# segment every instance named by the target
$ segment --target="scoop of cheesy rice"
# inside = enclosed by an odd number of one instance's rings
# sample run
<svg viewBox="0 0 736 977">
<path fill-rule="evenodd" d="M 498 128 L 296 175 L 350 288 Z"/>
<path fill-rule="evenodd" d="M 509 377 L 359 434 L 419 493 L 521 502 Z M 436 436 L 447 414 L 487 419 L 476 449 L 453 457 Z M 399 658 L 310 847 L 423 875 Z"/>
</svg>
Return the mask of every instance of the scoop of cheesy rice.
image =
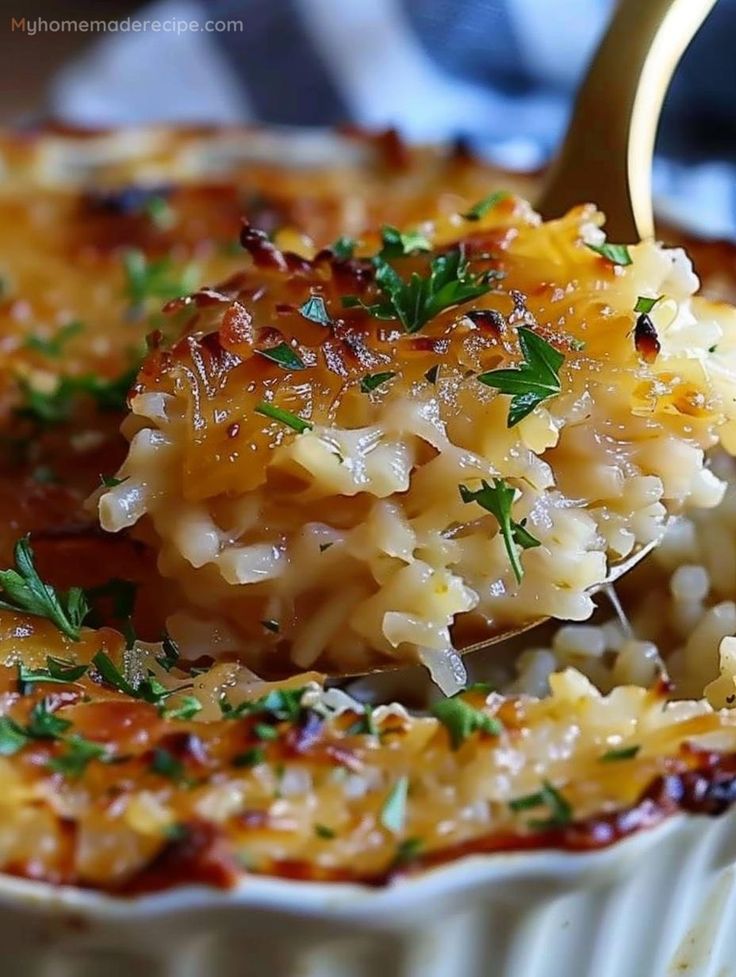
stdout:
<svg viewBox="0 0 736 977">
<path fill-rule="evenodd" d="M 724 487 L 704 465 L 704 451 L 719 440 L 728 448 L 736 445 L 736 312 L 693 296 L 699 284 L 684 253 L 645 242 L 629 248 L 605 242 L 602 216 L 588 205 L 546 224 L 519 198 L 497 193 L 472 210 L 403 233 L 394 228 L 303 256 L 281 251 L 262 233 L 246 225 L 241 239 L 248 256 L 244 269 L 222 284 L 168 304 L 178 322 L 190 310 L 183 332 L 171 339 L 157 332 L 134 389 L 124 431 L 131 444 L 114 486 L 101 492 L 98 505 L 102 528 L 115 532 L 131 526 L 158 551 L 159 570 L 179 589 L 179 611 L 170 624 L 186 651 L 192 633 L 217 635 L 217 646 L 262 673 L 319 667 L 338 673 L 356 672 L 390 661 L 425 661 L 445 691 L 460 687 L 464 671 L 454 648 L 472 639 L 548 616 L 575 621 L 591 615 L 591 590 L 605 579 L 610 566 L 661 535 L 670 514 L 719 503 Z"/>
</svg>

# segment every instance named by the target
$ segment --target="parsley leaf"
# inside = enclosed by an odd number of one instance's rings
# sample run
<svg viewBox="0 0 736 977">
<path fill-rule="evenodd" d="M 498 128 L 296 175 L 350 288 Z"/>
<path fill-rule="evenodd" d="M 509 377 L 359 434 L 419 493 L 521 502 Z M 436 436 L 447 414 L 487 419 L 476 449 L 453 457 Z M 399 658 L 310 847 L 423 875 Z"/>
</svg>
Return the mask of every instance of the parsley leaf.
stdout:
<svg viewBox="0 0 736 977">
<path fill-rule="evenodd" d="M 299 307 L 299 312 L 305 319 L 326 327 L 330 326 L 332 322 L 325 304 L 324 298 L 318 295 L 310 295 L 309 299 Z"/>
<path fill-rule="evenodd" d="M 503 729 L 502 723 L 496 718 L 490 716 L 481 709 L 477 709 L 462 699 L 455 696 L 436 702 L 431 709 L 431 713 L 447 728 L 453 749 L 457 750 L 474 732 L 481 732 L 497 737 Z"/>
<path fill-rule="evenodd" d="M 99 477 L 101 485 L 105 488 L 114 488 L 124 483 L 128 478 L 124 478 L 120 479 L 115 476 L 107 476 L 101 473 Z"/>
<path fill-rule="evenodd" d="M 616 265 L 623 266 L 627 266 L 632 264 L 632 260 L 627 246 L 622 244 L 614 244 L 607 242 L 597 245 L 586 242 L 586 246 L 592 251 Z"/>
<path fill-rule="evenodd" d="M 395 834 L 400 833 L 404 828 L 406 817 L 406 807 L 409 785 L 409 778 L 405 775 L 398 779 L 391 789 L 381 808 L 380 817 L 380 822 L 383 827 Z"/>
<path fill-rule="evenodd" d="M 78 664 L 69 660 L 56 658 L 51 656 L 47 656 L 47 666 L 50 678 L 49 680 L 66 683 L 73 683 L 77 681 L 86 673 L 88 666 L 86 663 Z"/>
<path fill-rule="evenodd" d="M 354 239 L 347 236 L 341 236 L 329 247 L 335 257 L 340 260 L 350 260 L 353 256 L 358 242 Z"/>
<path fill-rule="evenodd" d="M 638 296 L 634 309 L 635 313 L 649 313 L 654 307 L 663 297 L 661 294 L 660 296 L 652 298 L 643 296 Z"/>
<path fill-rule="evenodd" d="M 307 367 L 301 358 L 295 350 L 285 342 L 282 342 L 277 345 L 272 347 L 255 350 L 258 354 L 275 363 L 283 369 L 288 370 L 301 370 Z"/>
<path fill-rule="evenodd" d="M 102 651 L 98 651 L 92 658 L 92 663 L 98 671 L 104 682 L 121 692 L 133 698 L 139 698 L 138 690 L 128 681 L 120 670 L 106 653 Z"/>
<path fill-rule="evenodd" d="M 525 361 L 517 367 L 490 371 L 479 375 L 478 380 L 488 386 L 496 388 L 502 393 L 512 395 L 507 422 L 509 428 L 513 427 L 534 410 L 537 405 L 560 392 L 561 386 L 559 371 L 564 361 L 564 355 L 530 329 L 521 326 L 518 331 L 520 346 Z"/>
<path fill-rule="evenodd" d="M 14 720 L 10 717 L 3 715 L 0 719 L 0 756 L 10 756 L 20 751 L 29 742 L 29 737 L 23 728 Z"/>
<path fill-rule="evenodd" d="M 431 244 L 424 235 L 416 231 L 403 233 L 393 226 L 386 225 L 381 230 L 382 246 L 378 257 L 385 260 L 392 258 L 407 256 L 417 252 L 427 252 L 431 250 Z"/>
<path fill-rule="evenodd" d="M 517 812 L 536 808 L 542 806 L 546 806 L 550 813 L 550 817 L 546 819 L 535 819 L 529 822 L 529 826 L 536 829 L 542 829 L 567 825 L 572 819 L 572 807 L 564 797 L 550 782 L 545 780 L 542 789 L 536 793 L 512 800 L 509 804 L 511 810 Z"/>
<path fill-rule="evenodd" d="M 384 383 L 398 375 L 394 372 L 381 372 L 383 373 L 369 374 L 364 375 L 360 382 L 360 388 L 363 393 L 369 393 L 373 391 Z"/>
<path fill-rule="evenodd" d="M 73 377 L 62 377 L 54 390 L 50 392 L 39 391 L 23 379 L 18 383 L 23 397 L 23 404 L 17 408 L 17 413 L 39 424 L 51 425 L 62 423 L 70 418 L 80 398 L 86 396 L 92 399 L 100 411 L 122 411 L 126 405 L 128 393 L 137 376 L 137 367 L 130 369 L 111 379 L 107 379 L 91 374 Z"/>
<path fill-rule="evenodd" d="M 293 429 L 298 433 L 302 433 L 313 428 L 312 423 L 294 414 L 289 411 L 267 402 L 262 402 L 255 408 L 255 412 L 261 415 L 280 422 Z"/>
<path fill-rule="evenodd" d="M 183 696 L 179 705 L 164 709 L 161 716 L 168 719 L 190 720 L 203 708 L 201 703 L 195 696 L 189 695 Z"/>
<path fill-rule="evenodd" d="M 436 364 L 428 370 L 424 375 L 425 378 L 429 383 L 436 384 L 438 378 L 440 366 L 439 364 Z"/>
<path fill-rule="evenodd" d="M 236 755 L 232 758 L 231 762 L 234 767 L 254 767 L 262 764 L 265 760 L 265 751 L 259 747 L 254 747 L 244 751 L 244 752 Z"/>
<path fill-rule="evenodd" d="M 156 662 L 168 673 L 172 668 L 176 666 L 180 658 L 180 651 L 178 645 L 168 633 L 165 633 L 162 640 L 162 656 L 156 658 Z"/>
<path fill-rule="evenodd" d="M 49 358 L 57 358 L 62 354 L 63 348 L 69 340 L 80 333 L 84 328 L 83 322 L 77 320 L 73 320 L 60 327 L 54 335 L 48 338 L 37 334 L 29 335 L 24 344 L 25 348 L 36 351 Z"/>
<path fill-rule="evenodd" d="M 342 301 L 345 308 L 360 307 L 376 318 L 385 319 L 398 319 L 409 333 L 417 332 L 429 321 L 444 310 L 486 294 L 490 289 L 487 275 L 473 275 L 470 270 L 461 245 L 431 259 L 429 276 L 423 277 L 414 272 L 408 282 L 403 280 L 391 265 L 379 256 L 374 261 L 376 269 L 375 280 L 384 297 L 380 302 L 368 305 L 356 296 L 345 296 Z"/>
<path fill-rule="evenodd" d="M 498 522 L 508 556 L 517 582 L 522 582 L 523 570 L 516 547 L 524 549 L 534 548 L 542 544 L 525 529 L 526 520 L 518 522 L 512 519 L 511 512 L 516 490 L 502 479 L 495 478 L 492 486 L 483 479 L 481 483 L 482 488 L 474 492 L 464 485 L 459 486 L 461 497 L 464 503 L 476 502 L 493 515 Z"/>
<path fill-rule="evenodd" d="M 48 699 L 42 699 L 34 705 L 30 713 L 26 731 L 31 738 L 38 739 L 57 739 L 72 726 L 72 722 L 56 715 L 49 709 L 49 703 Z"/>
<path fill-rule="evenodd" d="M 464 219 L 470 221 L 478 221 L 499 203 L 508 198 L 510 194 L 506 191 L 496 191 L 483 198 L 474 205 L 467 211 L 460 214 Z"/>
<path fill-rule="evenodd" d="M 150 767 L 151 771 L 155 773 L 175 781 L 180 781 L 184 775 L 184 766 L 182 762 L 167 750 L 158 746 L 154 750 Z"/>
<path fill-rule="evenodd" d="M 330 840 L 336 838 L 336 832 L 327 826 L 316 822 L 314 826 L 315 835 L 320 838 L 326 840 Z"/>
<path fill-rule="evenodd" d="M 641 745 L 632 745 L 632 746 L 609 750 L 600 757 L 600 762 L 606 763 L 615 762 L 631 759 L 637 756 L 641 749 Z"/>
<path fill-rule="evenodd" d="M 68 749 L 64 754 L 50 759 L 48 763 L 49 769 L 62 773 L 68 776 L 77 777 L 82 775 L 91 760 L 103 758 L 106 754 L 106 749 L 103 745 L 88 740 L 81 736 L 74 734 L 64 741 Z"/>
<path fill-rule="evenodd" d="M 12 610 L 22 610 L 30 614 L 48 619 L 65 635 L 75 641 L 79 641 L 81 625 L 90 610 L 85 595 L 81 588 L 73 587 L 65 594 L 57 591 L 50 585 L 43 582 L 36 571 L 33 560 L 34 554 L 26 535 L 15 543 L 14 554 L 16 568 L 0 571 L 0 583 L 5 599 L 0 601 L 0 607 Z"/>
<path fill-rule="evenodd" d="M 141 308 L 149 298 L 168 300 L 186 295 L 195 290 L 197 284 L 198 270 L 195 265 L 189 264 L 176 276 L 168 257 L 156 260 L 149 260 L 143 252 L 137 249 L 130 249 L 124 253 L 123 258 L 126 292 L 134 308 Z"/>
</svg>

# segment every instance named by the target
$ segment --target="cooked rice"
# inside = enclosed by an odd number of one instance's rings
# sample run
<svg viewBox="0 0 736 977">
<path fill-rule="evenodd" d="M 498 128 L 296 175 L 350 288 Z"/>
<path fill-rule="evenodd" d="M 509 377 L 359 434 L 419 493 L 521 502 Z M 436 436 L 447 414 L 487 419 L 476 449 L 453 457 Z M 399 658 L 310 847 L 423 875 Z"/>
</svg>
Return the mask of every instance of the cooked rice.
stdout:
<svg viewBox="0 0 736 977">
<path fill-rule="evenodd" d="M 99 498 L 100 523 L 111 532 L 135 525 L 159 552 L 159 569 L 183 589 L 182 609 L 237 633 L 237 653 L 256 670 L 315 666 L 350 674 L 382 661 L 424 661 L 447 692 L 461 687 L 465 674 L 454 653 L 450 627 L 487 633 L 547 616 L 582 621 L 594 610 L 588 590 L 604 580 L 608 565 L 661 535 L 668 512 L 719 503 L 724 487 L 703 464 L 703 452 L 717 440 L 736 443 L 732 398 L 736 313 L 691 296 L 698 283 L 683 253 L 644 243 L 631 248 L 632 265 L 618 268 L 585 246 L 602 240 L 600 215 L 588 206 L 544 226 L 523 202 L 509 198 L 474 227 L 464 244 L 474 272 L 501 271 L 505 279 L 488 294 L 435 316 L 415 337 L 355 309 L 342 310 L 339 299 L 360 285 L 337 263 L 288 257 L 249 234 L 254 264 L 218 292 L 194 297 L 200 309 L 171 351 L 154 351 L 143 369 L 126 432 L 132 444 L 118 484 Z M 518 328 L 529 327 L 565 352 L 561 391 L 512 428 L 506 425 L 509 397 L 477 382 L 476 373 L 518 361 Z M 515 489 L 514 514 L 541 544 L 520 554 L 525 576 L 517 583 L 495 518 L 461 499 L 458 488 L 500 477 Z M 640 352 L 631 337 L 640 295 L 663 296 L 650 313 L 661 347 L 654 358 Z M 307 369 L 285 370 L 256 354 L 266 335 L 302 353 Z M 314 427 L 297 435 L 254 410 L 261 400 L 300 415 Z M 296 309 L 315 293 L 323 299 L 336 330 L 306 322 Z M 467 228 L 460 217 L 435 229 L 439 247 L 454 245 Z M 369 395 L 359 390 L 363 376 L 390 367 L 397 376 Z M 491 309 L 498 315 L 489 331 L 465 313 Z M 406 259 L 409 268 L 427 269 L 422 257 Z M 439 364 L 437 384 L 423 375 Z M 276 621 L 272 634 L 264 633 L 263 620 Z"/>
</svg>

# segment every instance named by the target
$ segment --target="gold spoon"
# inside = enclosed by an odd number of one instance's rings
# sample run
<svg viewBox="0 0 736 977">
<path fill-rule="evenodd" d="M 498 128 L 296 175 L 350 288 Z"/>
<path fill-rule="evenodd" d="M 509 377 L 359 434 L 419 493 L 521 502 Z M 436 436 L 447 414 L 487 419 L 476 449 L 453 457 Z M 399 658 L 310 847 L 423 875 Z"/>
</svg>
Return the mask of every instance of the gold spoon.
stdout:
<svg viewBox="0 0 736 977">
<path fill-rule="evenodd" d="M 610 240 L 627 243 L 654 237 L 651 179 L 655 137 L 665 96 L 680 58 L 717 0 L 620 0 L 577 95 L 574 111 L 560 152 L 552 166 L 535 208 L 547 219 L 558 217 L 583 200 L 593 202 L 607 215 L 606 229 Z"/>
</svg>

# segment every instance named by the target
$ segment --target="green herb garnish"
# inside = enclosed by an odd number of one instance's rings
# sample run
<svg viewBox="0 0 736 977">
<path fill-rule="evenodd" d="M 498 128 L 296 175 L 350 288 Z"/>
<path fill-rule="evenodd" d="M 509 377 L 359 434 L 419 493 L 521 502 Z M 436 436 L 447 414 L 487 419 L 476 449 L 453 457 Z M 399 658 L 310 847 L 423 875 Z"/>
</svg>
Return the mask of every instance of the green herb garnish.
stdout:
<svg viewBox="0 0 736 977">
<path fill-rule="evenodd" d="M 363 711 L 358 720 L 345 730 L 345 735 L 365 735 L 376 736 L 380 734 L 377 726 L 373 717 L 373 706 L 369 703 L 363 704 Z"/>
<path fill-rule="evenodd" d="M 202 704 L 195 696 L 189 695 L 184 695 L 178 705 L 163 709 L 162 716 L 166 719 L 190 720 L 203 709 Z"/>
<path fill-rule="evenodd" d="M 280 631 L 280 626 L 278 621 L 270 619 L 267 619 L 260 622 L 265 629 L 273 633 L 278 634 Z"/>
<path fill-rule="evenodd" d="M 90 374 L 74 377 L 62 377 L 54 390 L 50 392 L 37 390 L 24 380 L 18 382 L 23 396 L 23 402 L 17 409 L 18 414 L 29 419 L 38 424 L 49 425 L 60 424 L 69 419 L 80 398 L 89 397 L 94 401 L 98 409 L 105 411 L 121 411 L 126 407 L 127 395 L 137 375 L 137 368 L 133 368 L 109 380 Z"/>
<path fill-rule="evenodd" d="M 266 757 L 265 752 L 262 748 L 254 747 L 236 755 L 232 758 L 231 762 L 234 767 L 243 767 L 252 768 L 265 762 Z"/>
<path fill-rule="evenodd" d="M 648 314 L 663 297 L 662 295 L 654 298 L 639 296 L 634 307 L 634 311 L 637 313 L 641 313 Z"/>
<path fill-rule="evenodd" d="M 524 360 L 518 367 L 494 370 L 479 375 L 478 380 L 488 386 L 496 388 L 502 393 L 512 395 L 507 422 L 509 428 L 513 427 L 534 410 L 537 405 L 560 392 L 561 386 L 559 371 L 564 361 L 564 355 L 530 329 L 521 326 L 518 331 L 519 341 Z"/>
<path fill-rule="evenodd" d="M 501 721 L 476 708 L 457 696 L 435 702 L 430 711 L 448 731 L 453 750 L 457 750 L 473 733 L 480 732 L 494 736 L 499 736 L 503 729 Z"/>
<path fill-rule="evenodd" d="M 162 653 L 161 657 L 157 657 L 156 661 L 165 671 L 169 672 L 172 668 L 176 666 L 180 658 L 180 651 L 178 645 L 168 633 L 165 633 L 162 640 Z"/>
<path fill-rule="evenodd" d="M 296 351 L 286 343 L 283 342 L 275 346 L 256 350 L 258 354 L 275 363 L 283 369 L 288 370 L 301 370 L 307 367 Z"/>
<path fill-rule="evenodd" d="M 345 236 L 341 236 L 329 247 L 335 257 L 340 260 L 348 260 L 352 258 L 358 243 L 355 239 Z"/>
<path fill-rule="evenodd" d="M 25 348 L 34 350 L 49 358 L 58 358 L 62 354 L 65 344 L 84 329 L 83 323 L 77 320 L 73 320 L 60 327 L 52 337 L 46 337 L 36 334 L 29 336 L 24 343 Z"/>
<path fill-rule="evenodd" d="M 184 767 L 183 763 L 167 750 L 160 747 L 154 749 L 150 767 L 151 771 L 157 774 L 168 778 L 175 781 L 179 781 L 183 778 L 184 772 Z"/>
<path fill-rule="evenodd" d="M 529 826 L 536 829 L 541 829 L 566 825 L 572 820 L 572 807 L 564 797 L 552 784 L 545 780 L 541 790 L 532 794 L 512 800 L 509 804 L 511 810 L 517 812 L 534 809 L 541 806 L 546 806 L 550 813 L 550 817 L 542 820 L 533 820 L 529 822 Z"/>
<path fill-rule="evenodd" d="M 398 779 L 391 789 L 381 809 L 380 816 L 380 822 L 383 827 L 395 834 L 399 834 L 403 830 L 406 818 L 406 808 L 409 786 L 409 778 L 404 775 Z"/>
<path fill-rule="evenodd" d="M 115 476 L 108 476 L 101 474 L 99 476 L 101 485 L 105 488 L 114 488 L 122 484 L 128 480 L 128 478 L 118 478 Z"/>
<path fill-rule="evenodd" d="M 77 777 L 82 775 L 91 760 L 104 758 L 106 754 L 105 747 L 75 734 L 64 741 L 68 751 L 61 755 L 50 759 L 48 763 L 48 768 L 68 776 Z"/>
<path fill-rule="evenodd" d="M 254 735 L 260 740 L 267 741 L 272 741 L 278 739 L 279 735 L 278 729 L 273 726 L 266 723 L 256 723 L 253 728 Z"/>
<path fill-rule="evenodd" d="M 342 301 L 345 308 L 360 307 L 378 319 L 398 319 L 408 333 L 414 333 L 442 311 L 484 295 L 490 290 L 487 274 L 475 275 L 471 273 L 462 246 L 458 246 L 433 258 L 430 264 L 430 274 L 425 278 L 414 272 L 408 282 L 404 281 L 390 264 L 379 257 L 374 259 L 376 284 L 383 294 L 382 301 L 368 305 L 356 296 L 345 296 Z"/>
<path fill-rule="evenodd" d="M 313 428 L 312 423 L 294 414 L 289 411 L 267 402 L 261 402 L 255 409 L 255 413 L 262 415 L 282 423 L 291 428 L 300 434 Z"/>
<path fill-rule="evenodd" d="M 80 639 L 81 625 L 90 610 L 83 589 L 74 586 L 65 594 L 42 581 L 34 566 L 34 555 L 27 535 L 16 542 L 14 549 L 15 569 L 0 571 L 0 583 L 4 599 L 0 600 L 0 607 L 12 610 L 21 610 L 33 615 L 48 619 L 65 635 L 75 641 Z"/>
<path fill-rule="evenodd" d="M 385 260 L 392 258 L 403 257 L 419 252 L 427 252 L 431 250 L 431 244 L 424 235 L 416 231 L 403 233 L 396 228 L 388 225 L 383 227 L 381 232 L 382 246 L 378 257 Z"/>
<path fill-rule="evenodd" d="M 439 372 L 440 366 L 439 364 L 436 364 L 428 370 L 424 375 L 426 380 L 432 384 L 436 384 Z"/>
<path fill-rule="evenodd" d="M 526 528 L 526 519 L 519 522 L 512 519 L 511 512 L 516 490 L 503 479 L 495 478 L 492 486 L 483 479 L 481 483 L 482 488 L 474 492 L 464 485 L 459 486 L 461 497 L 464 503 L 476 502 L 494 516 L 498 522 L 508 556 L 517 582 L 522 582 L 523 570 L 516 547 L 523 549 L 535 548 L 542 544 Z"/>
<path fill-rule="evenodd" d="M 632 260 L 627 246 L 622 244 L 614 244 L 607 242 L 597 245 L 586 242 L 586 246 L 592 251 L 616 265 L 623 266 L 627 266 L 632 264 Z"/>
<path fill-rule="evenodd" d="M 74 683 L 84 676 L 88 668 L 86 663 L 78 664 L 70 660 L 47 656 L 47 667 L 49 674 L 51 680 L 66 683 Z"/>
<path fill-rule="evenodd" d="M 128 681 L 120 670 L 106 653 L 102 651 L 98 651 L 92 658 L 92 663 L 95 667 L 104 681 L 109 685 L 121 692 L 133 698 L 139 698 L 138 690 Z"/>
<path fill-rule="evenodd" d="M 631 759 L 637 756 L 641 749 L 641 745 L 631 745 L 633 746 L 609 750 L 600 757 L 600 762 L 608 763 L 609 762 L 616 762 Z"/>
<path fill-rule="evenodd" d="M 332 323 L 323 297 L 316 295 L 312 295 L 304 304 L 299 307 L 300 314 L 306 319 L 322 326 L 329 327 Z"/>
<path fill-rule="evenodd" d="M 317 823 L 314 826 L 315 835 L 319 838 L 327 840 L 334 839 L 336 836 L 336 832 L 332 829 L 325 825 Z"/>
<path fill-rule="evenodd" d="M 374 374 L 367 374 L 363 376 L 360 382 L 360 388 L 363 393 L 370 393 L 389 380 L 398 375 L 394 372 L 383 372 Z"/>
<path fill-rule="evenodd" d="M 394 857 L 393 866 L 398 867 L 406 865 L 415 860 L 421 853 L 424 847 L 424 842 L 418 837 L 403 839 L 397 846 L 396 852 Z"/>
<path fill-rule="evenodd" d="M 176 216 L 174 210 L 164 196 L 156 194 L 148 198 L 143 207 L 144 212 L 158 229 L 162 230 L 166 230 L 172 227 L 176 220 Z"/>
<path fill-rule="evenodd" d="M 506 191 L 497 191 L 490 194 L 476 203 L 467 211 L 460 214 L 464 219 L 470 221 L 478 221 L 499 203 L 508 198 L 510 194 Z"/>
<path fill-rule="evenodd" d="M 27 734 L 34 739 L 58 739 L 72 726 L 71 722 L 56 715 L 49 708 L 49 702 L 46 698 L 33 705 L 26 728 Z"/>
<path fill-rule="evenodd" d="M 190 263 L 176 275 L 168 257 L 156 260 L 149 260 L 143 252 L 137 249 L 130 249 L 123 254 L 126 291 L 132 305 L 136 308 L 142 307 L 147 299 L 171 300 L 191 293 L 197 287 L 198 269 Z"/>
<path fill-rule="evenodd" d="M 25 730 L 14 720 L 10 717 L 3 715 L 0 719 L 0 756 L 10 756 L 20 751 L 28 743 L 29 738 Z"/>
</svg>

